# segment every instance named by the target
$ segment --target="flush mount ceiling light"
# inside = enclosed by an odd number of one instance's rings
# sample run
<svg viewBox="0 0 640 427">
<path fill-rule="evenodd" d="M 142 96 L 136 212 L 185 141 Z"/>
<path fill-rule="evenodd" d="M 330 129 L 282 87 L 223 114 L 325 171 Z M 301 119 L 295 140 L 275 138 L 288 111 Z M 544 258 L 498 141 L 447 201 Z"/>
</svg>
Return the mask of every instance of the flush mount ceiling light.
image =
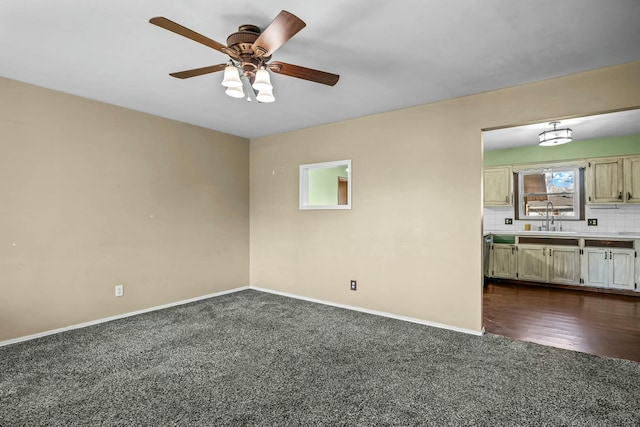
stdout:
<svg viewBox="0 0 640 427">
<path fill-rule="evenodd" d="M 224 71 L 222 85 L 226 87 L 225 94 L 237 98 L 244 98 L 243 80 L 248 80 L 251 84 L 247 98 L 250 102 L 252 95 L 258 102 L 266 103 L 275 101 L 269 72 L 305 80 L 330 86 L 334 86 L 339 81 L 339 75 L 291 64 L 276 61 L 270 62 L 273 53 L 306 26 L 305 22 L 289 12 L 282 10 L 267 27 L 262 30 L 255 25 L 247 24 L 239 26 L 237 31 L 228 36 L 225 45 L 193 31 L 164 17 L 153 17 L 149 22 L 167 30 L 202 44 L 227 55 L 229 59 L 228 63 L 171 73 L 172 77 L 184 79 L 217 72 Z"/>
<path fill-rule="evenodd" d="M 557 126 L 561 123 L 556 121 L 557 122 L 551 122 L 548 124 L 553 126 L 553 129 L 551 130 L 544 131 L 539 134 L 539 146 L 553 146 L 568 143 L 572 141 L 572 130 L 569 128 L 562 128 L 558 129 Z"/>
</svg>

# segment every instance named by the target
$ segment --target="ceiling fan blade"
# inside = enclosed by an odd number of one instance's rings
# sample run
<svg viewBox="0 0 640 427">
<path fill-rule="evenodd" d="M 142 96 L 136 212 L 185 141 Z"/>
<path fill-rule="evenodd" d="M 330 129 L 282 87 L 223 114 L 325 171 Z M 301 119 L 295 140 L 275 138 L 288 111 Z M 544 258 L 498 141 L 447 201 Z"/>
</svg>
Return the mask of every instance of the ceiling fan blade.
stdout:
<svg viewBox="0 0 640 427">
<path fill-rule="evenodd" d="M 304 21 L 289 12 L 282 10 L 253 43 L 252 48 L 257 57 L 266 57 L 270 56 L 281 46 L 297 33 L 306 26 Z"/>
<path fill-rule="evenodd" d="M 184 79 L 188 78 L 202 75 L 221 71 L 226 68 L 227 64 L 220 64 L 216 65 L 210 66 L 178 72 L 170 73 L 171 76 L 177 78 Z"/>
<path fill-rule="evenodd" d="M 190 39 L 221 52 L 225 53 L 223 49 L 226 49 L 226 46 L 208 38 L 194 31 L 163 17 L 153 17 L 149 22 L 160 27 Z"/>
<path fill-rule="evenodd" d="M 299 66 L 276 61 L 269 63 L 268 67 L 270 70 L 276 73 L 298 78 L 303 79 L 322 84 L 333 86 L 338 82 L 340 76 L 335 74 L 330 73 Z"/>
</svg>

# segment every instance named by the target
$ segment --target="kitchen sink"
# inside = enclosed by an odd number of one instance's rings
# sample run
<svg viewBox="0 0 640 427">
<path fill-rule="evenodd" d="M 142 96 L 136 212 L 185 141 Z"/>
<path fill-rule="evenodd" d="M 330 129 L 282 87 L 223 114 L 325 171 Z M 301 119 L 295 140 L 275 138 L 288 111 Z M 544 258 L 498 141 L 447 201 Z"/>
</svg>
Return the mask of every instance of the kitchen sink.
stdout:
<svg viewBox="0 0 640 427">
<path fill-rule="evenodd" d="M 513 235 L 493 235 L 493 243 L 504 244 L 514 244 L 515 242 L 515 236 Z"/>
</svg>

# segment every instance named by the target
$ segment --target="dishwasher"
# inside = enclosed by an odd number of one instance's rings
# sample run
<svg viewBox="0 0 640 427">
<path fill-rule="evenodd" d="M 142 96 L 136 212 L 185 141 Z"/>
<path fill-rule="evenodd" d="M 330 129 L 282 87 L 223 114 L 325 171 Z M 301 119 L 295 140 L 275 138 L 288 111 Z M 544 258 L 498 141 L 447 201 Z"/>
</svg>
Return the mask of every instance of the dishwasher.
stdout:
<svg viewBox="0 0 640 427">
<path fill-rule="evenodd" d="M 483 274 L 485 278 L 488 277 L 489 273 L 490 249 L 493 242 L 493 238 L 492 234 L 488 234 L 483 236 Z"/>
</svg>

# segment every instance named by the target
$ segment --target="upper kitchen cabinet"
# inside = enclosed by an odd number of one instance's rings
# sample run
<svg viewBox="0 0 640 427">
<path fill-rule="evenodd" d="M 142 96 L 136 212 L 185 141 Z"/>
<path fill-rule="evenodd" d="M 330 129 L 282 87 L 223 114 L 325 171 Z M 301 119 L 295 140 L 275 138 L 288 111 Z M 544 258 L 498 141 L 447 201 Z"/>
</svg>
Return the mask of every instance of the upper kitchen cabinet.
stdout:
<svg viewBox="0 0 640 427">
<path fill-rule="evenodd" d="M 510 206 L 512 203 L 512 173 L 510 165 L 497 167 L 485 168 L 483 174 L 483 200 L 485 206 Z"/>
<path fill-rule="evenodd" d="M 624 197 L 626 203 L 633 203 L 640 204 L 640 156 L 624 157 L 623 169 L 624 179 Z"/>
<path fill-rule="evenodd" d="M 623 160 L 619 157 L 614 158 L 607 158 L 591 159 L 588 161 L 587 176 L 587 191 L 588 195 L 587 199 L 587 203 L 595 204 L 604 203 L 623 203 Z"/>
<path fill-rule="evenodd" d="M 591 159 L 588 160 L 587 177 L 587 203 L 591 204 L 632 203 L 640 203 L 640 156 L 628 156 L 624 157 L 615 157 Z"/>
</svg>

